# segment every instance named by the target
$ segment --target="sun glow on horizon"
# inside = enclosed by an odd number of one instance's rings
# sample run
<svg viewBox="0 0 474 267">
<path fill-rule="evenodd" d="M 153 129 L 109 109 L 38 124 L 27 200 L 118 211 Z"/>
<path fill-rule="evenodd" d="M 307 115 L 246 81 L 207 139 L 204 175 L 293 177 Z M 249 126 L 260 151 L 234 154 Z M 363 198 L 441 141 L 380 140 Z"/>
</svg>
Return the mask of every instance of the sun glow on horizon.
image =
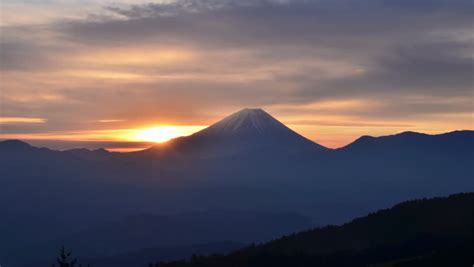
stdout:
<svg viewBox="0 0 474 267">
<path fill-rule="evenodd" d="M 184 136 L 188 136 L 204 128 L 203 126 L 160 126 L 156 127 L 148 128 L 134 130 L 134 131 L 128 139 L 135 141 L 144 141 L 149 142 L 162 143 L 178 137 Z"/>
</svg>

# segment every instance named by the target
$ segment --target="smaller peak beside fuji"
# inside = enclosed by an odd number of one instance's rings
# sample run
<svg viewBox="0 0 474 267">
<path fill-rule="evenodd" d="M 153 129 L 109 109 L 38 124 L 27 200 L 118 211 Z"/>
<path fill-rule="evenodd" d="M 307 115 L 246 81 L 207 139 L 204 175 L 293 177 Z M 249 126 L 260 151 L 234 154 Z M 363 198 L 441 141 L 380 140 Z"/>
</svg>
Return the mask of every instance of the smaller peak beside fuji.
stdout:
<svg viewBox="0 0 474 267">
<path fill-rule="evenodd" d="M 18 150 L 31 148 L 33 147 L 29 144 L 23 141 L 19 140 L 7 140 L 3 141 L 0 141 L 0 149 L 9 150 Z"/>
</svg>

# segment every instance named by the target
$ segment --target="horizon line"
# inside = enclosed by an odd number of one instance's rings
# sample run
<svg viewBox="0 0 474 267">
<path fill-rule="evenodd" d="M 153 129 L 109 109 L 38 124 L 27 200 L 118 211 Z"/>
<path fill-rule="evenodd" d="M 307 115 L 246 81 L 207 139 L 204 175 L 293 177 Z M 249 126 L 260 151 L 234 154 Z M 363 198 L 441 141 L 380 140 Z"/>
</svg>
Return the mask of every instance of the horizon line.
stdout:
<svg viewBox="0 0 474 267">
<path fill-rule="evenodd" d="M 36 148 L 44 148 L 56 151 L 68 151 L 78 149 L 85 149 L 91 151 L 103 149 L 111 153 L 128 153 L 146 150 L 158 145 L 164 145 L 178 138 L 188 137 L 190 136 L 180 136 L 161 143 L 157 142 L 131 141 L 100 140 L 72 140 L 50 139 L 41 139 L 1 138 L 0 136 L 0 143 L 12 141 L 16 141 L 24 143 Z M 406 134 L 416 134 L 428 136 L 438 136 L 460 132 L 474 132 L 474 130 L 468 129 L 459 129 L 438 133 L 433 134 L 413 131 L 402 131 L 387 135 L 362 135 L 345 145 L 333 148 L 320 145 L 329 150 L 336 150 L 345 148 L 356 142 L 362 138 L 368 137 L 375 138 L 391 137 Z M 107 148 L 106 146 L 90 148 L 92 147 L 75 147 L 60 149 L 52 146 L 37 145 L 33 143 L 69 143 L 98 144 L 121 145 L 125 145 L 122 147 L 115 146 L 111 148 Z M 133 145 L 148 144 L 147 146 L 139 146 L 141 147 L 131 146 Z M 316 144 L 321 145 L 306 137 L 305 138 Z"/>
</svg>

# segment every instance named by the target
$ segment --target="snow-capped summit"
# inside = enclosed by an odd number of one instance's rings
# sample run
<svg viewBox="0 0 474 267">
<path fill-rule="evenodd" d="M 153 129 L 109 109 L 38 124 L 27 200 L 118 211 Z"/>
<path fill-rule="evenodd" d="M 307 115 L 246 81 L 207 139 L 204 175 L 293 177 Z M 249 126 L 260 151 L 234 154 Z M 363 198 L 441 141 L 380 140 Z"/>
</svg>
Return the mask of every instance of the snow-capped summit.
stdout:
<svg viewBox="0 0 474 267">
<path fill-rule="evenodd" d="M 212 135 L 226 135 L 243 134 L 245 133 L 259 135 L 273 135 L 290 130 L 283 124 L 263 110 L 259 108 L 249 109 L 251 108 L 246 108 L 228 116 L 207 128 L 208 129 L 203 130 L 201 134 Z"/>
</svg>

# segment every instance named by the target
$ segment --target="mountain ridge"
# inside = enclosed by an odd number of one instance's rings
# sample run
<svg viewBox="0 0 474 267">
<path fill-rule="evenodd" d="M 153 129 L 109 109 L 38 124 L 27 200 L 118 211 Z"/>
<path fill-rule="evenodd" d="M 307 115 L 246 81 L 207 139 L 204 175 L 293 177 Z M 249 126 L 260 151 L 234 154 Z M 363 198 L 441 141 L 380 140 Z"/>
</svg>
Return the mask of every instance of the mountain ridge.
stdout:
<svg viewBox="0 0 474 267">
<path fill-rule="evenodd" d="M 327 150 L 337 151 L 347 149 L 357 144 L 376 141 L 389 140 L 393 138 L 397 138 L 410 135 L 413 136 L 433 138 L 450 136 L 455 137 L 469 137 L 474 138 L 474 130 L 455 130 L 436 134 L 429 134 L 421 132 L 407 131 L 394 134 L 377 136 L 367 135 L 363 135 L 346 145 L 338 148 L 324 148 Z M 0 140 L 0 149 L 6 150 L 7 149 L 29 149 L 27 148 L 46 149 L 52 151 L 63 152 L 67 152 L 72 154 L 101 153 L 107 152 L 109 154 L 132 154 L 138 152 L 111 152 L 104 148 L 92 149 L 82 148 L 78 148 L 62 150 L 51 149 L 32 145 L 27 140 L 13 139 Z M 141 151 L 147 150 L 155 148 L 161 149 L 167 143 L 152 146 Z M 180 140 L 191 136 L 179 137 L 170 140 L 169 142 Z M 312 142 L 312 141 L 306 138 L 306 139 Z M 194 134 L 200 133 L 198 132 Z"/>
<path fill-rule="evenodd" d="M 411 131 L 407 131 L 395 134 L 376 137 L 368 135 L 364 135 L 344 147 L 334 149 L 339 151 L 358 150 L 368 149 L 374 146 L 383 144 L 388 145 L 399 145 L 403 144 L 420 145 L 434 144 L 443 142 L 450 141 L 459 148 L 467 148 L 474 149 L 474 130 L 457 130 L 438 134 L 429 134 Z"/>
<path fill-rule="evenodd" d="M 0 148 L 2 149 L 9 150 L 28 149 L 33 147 L 33 146 L 26 142 L 18 139 L 7 139 L 9 140 L 0 141 Z"/>
<path fill-rule="evenodd" d="M 301 147 L 305 146 L 310 149 L 322 151 L 343 151 L 383 142 L 393 142 L 393 140 L 398 140 L 395 142 L 416 142 L 420 138 L 430 139 L 455 137 L 462 138 L 469 137 L 474 140 L 474 130 L 458 130 L 437 134 L 429 134 L 411 131 L 406 131 L 394 134 L 378 136 L 364 135 L 358 138 L 345 146 L 333 149 L 325 147 L 301 135 L 288 127 L 261 108 L 244 108 L 225 117 L 205 128 L 188 136 L 177 137 L 164 143 L 155 145 L 140 151 L 128 152 L 128 154 L 157 151 L 180 152 L 189 152 L 187 146 L 200 146 L 199 150 L 205 149 L 205 146 L 214 147 L 217 145 L 225 146 L 229 150 L 244 146 L 258 146 L 272 147 L 295 146 Z M 24 141 L 15 139 L 0 141 L 0 149 L 7 150 L 14 150 L 34 148 L 39 148 L 31 145 Z M 75 155 L 82 156 L 105 154 L 106 150 L 102 148 L 93 150 L 82 148 L 75 148 L 61 151 Z M 233 148 L 229 148 L 229 142 L 239 143 Z"/>
</svg>

